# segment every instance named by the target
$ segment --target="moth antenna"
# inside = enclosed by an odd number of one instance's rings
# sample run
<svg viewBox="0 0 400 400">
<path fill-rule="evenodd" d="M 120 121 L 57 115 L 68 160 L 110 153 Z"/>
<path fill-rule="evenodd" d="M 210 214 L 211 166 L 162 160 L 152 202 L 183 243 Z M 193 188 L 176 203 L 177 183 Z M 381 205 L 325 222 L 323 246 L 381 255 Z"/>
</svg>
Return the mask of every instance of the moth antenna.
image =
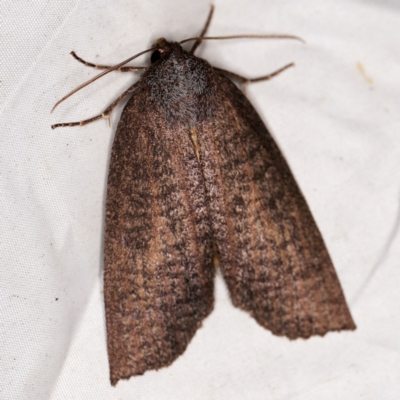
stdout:
<svg viewBox="0 0 400 400">
<path fill-rule="evenodd" d="M 80 57 L 73 51 L 72 50 L 70 54 L 77 60 L 86 66 L 98 69 L 106 70 L 112 68 L 112 66 L 108 65 L 103 65 L 91 63 L 84 60 Z M 118 68 L 118 72 L 133 72 L 142 71 L 146 69 L 147 69 L 147 67 L 135 66 L 130 66 L 126 67 L 122 67 Z"/>
<path fill-rule="evenodd" d="M 209 40 L 217 40 L 238 39 L 242 39 L 246 38 L 255 39 L 293 39 L 298 40 L 304 43 L 306 42 L 301 38 L 297 36 L 291 35 L 231 35 L 229 36 L 213 36 L 195 37 L 186 39 L 179 42 L 180 44 L 187 43 L 185 42 L 196 40 L 196 41 Z"/>
<path fill-rule="evenodd" d="M 110 119 L 110 115 L 113 110 L 119 103 L 123 99 L 128 95 L 134 93 L 140 85 L 140 81 L 138 81 L 124 92 L 115 100 L 112 102 L 110 106 L 105 109 L 102 113 L 96 116 L 82 121 L 65 123 L 58 123 L 51 126 L 52 130 L 59 127 L 74 126 L 82 126 L 103 118 L 108 118 L 109 124 L 111 123 Z"/>
<path fill-rule="evenodd" d="M 191 54 L 195 54 L 194 53 L 197 48 L 201 43 L 202 39 L 206 33 L 208 29 L 213 15 L 214 9 L 214 5 L 211 5 L 210 11 L 208 16 L 204 27 L 199 37 L 193 45 L 190 51 Z"/>
<path fill-rule="evenodd" d="M 91 79 L 87 81 L 80 85 L 65 96 L 56 103 L 52 109 L 51 112 L 53 112 L 56 107 L 62 102 L 74 94 L 78 91 L 90 84 L 96 80 L 113 71 L 116 70 L 134 59 L 148 52 L 153 51 L 157 48 L 152 47 L 152 48 L 146 50 L 139 53 L 112 67 L 103 72 Z"/>
</svg>

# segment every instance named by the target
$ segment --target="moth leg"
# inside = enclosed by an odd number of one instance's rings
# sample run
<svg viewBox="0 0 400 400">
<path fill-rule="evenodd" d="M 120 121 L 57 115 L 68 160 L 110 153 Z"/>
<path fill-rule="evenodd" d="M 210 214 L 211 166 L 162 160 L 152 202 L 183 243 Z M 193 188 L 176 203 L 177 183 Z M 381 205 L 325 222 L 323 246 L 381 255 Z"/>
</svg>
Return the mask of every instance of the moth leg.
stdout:
<svg viewBox="0 0 400 400">
<path fill-rule="evenodd" d="M 75 126 L 82 126 L 103 118 L 107 118 L 110 123 L 110 118 L 109 116 L 113 110 L 118 104 L 121 100 L 122 100 L 128 95 L 136 90 L 137 86 L 137 84 L 135 84 L 132 86 L 118 97 L 114 102 L 112 102 L 110 106 L 105 109 L 103 113 L 89 119 L 77 122 L 61 123 L 55 124 L 51 126 L 52 130 L 58 127 Z"/>
<path fill-rule="evenodd" d="M 214 5 L 211 5 L 211 8 L 207 19 L 204 27 L 200 35 L 200 38 L 195 41 L 190 52 L 192 54 L 194 54 L 195 51 L 202 41 L 201 37 L 205 36 L 210 24 L 214 10 Z"/>
<path fill-rule="evenodd" d="M 220 73 L 239 82 L 242 86 L 242 89 L 244 89 L 243 86 L 248 84 L 249 83 L 264 81 L 271 79 L 285 70 L 295 65 L 294 63 L 290 63 L 279 69 L 267 75 L 255 78 L 247 78 L 227 70 L 222 69 L 214 67 L 213 68 L 215 71 Z"/>
<path fill-rule="evenodd" d="M 95 64 L 88 62 L 84 60 L 78 56 L 76 54 L 74 51 L 71 51 L 71 55 L 78 61 L 82 63 L 86 66 L 88 66 L 97 69 L 108 69 L 112 68 L 112 66 L 108 66 Z M 125 72 L 130 72 L 141 71 L 146 69 L 146 67 L 124 66 L 126 67 L 121 67 L 117 69 L 116 70 L 116 71 Z"/>
</svg>

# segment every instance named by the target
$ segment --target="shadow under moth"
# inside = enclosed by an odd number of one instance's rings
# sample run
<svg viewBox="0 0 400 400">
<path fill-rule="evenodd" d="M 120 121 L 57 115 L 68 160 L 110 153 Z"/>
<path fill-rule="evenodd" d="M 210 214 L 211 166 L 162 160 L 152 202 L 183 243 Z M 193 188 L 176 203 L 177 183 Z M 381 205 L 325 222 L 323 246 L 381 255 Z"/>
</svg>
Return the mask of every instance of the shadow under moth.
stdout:
<svg viewBox="0 0 400 400">
<path fill-rule="evenodd" d="M 228 71 L 213 67 L 206 61 L 193 55 L 202 40 L 247 37 L 297 38 L 292 36 L 252 36 L 205 37 L 213 11 L 213 6 L 201 36 L 176 43 L 160 39 L 150 48 L 113 67 L 89 64 L 72 53 L 75 58 L 87 65 L 107 70 L 59 100 L 56 105 L 87 84 L 111 71 L 143 71 L 140 80 L 128 89 L 100 115 L 81 122 L 57 124 L 51 127 L 81 125 L 109 116 L 113 108 L 126 96 L 131 96 L 122 113 L 116 132 L 110 160 L 107 191 L 104 251 L 104 287 L 110 379 L 113 386 L 119 380 L 170 365 L 185 349 L 199 327 L 212 310 L 215 268 L 219 267 L 227 285 L 233 305 L 248 312 L 259 324 L 273 333 L 293 339 L 325 334 L 329 331 L 350 330 L 355 328 L 338 279 L 323 240 L 304 198 L 282 154 L 255 110 L 232 80 L 242 83 L 269 79 L 292 64 L 264 77 L 247 79 Z M 145 52 L 151 52 L 151 65 L 147 67 L 123 66 Z M 183 50 L 181 44 L 190 41 L 195 41 L 190 51 Z"/>
</svg>

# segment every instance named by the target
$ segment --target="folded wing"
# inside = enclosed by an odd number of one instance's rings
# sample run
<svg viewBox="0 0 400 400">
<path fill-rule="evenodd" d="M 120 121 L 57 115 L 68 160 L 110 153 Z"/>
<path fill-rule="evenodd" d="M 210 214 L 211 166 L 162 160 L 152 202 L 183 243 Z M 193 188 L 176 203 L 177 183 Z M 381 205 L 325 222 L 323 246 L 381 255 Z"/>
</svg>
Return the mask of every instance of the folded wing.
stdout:
<svg viewBox="0 0 400 400">
<path fill-rule="evenodd" d="M 148 369 L 157 369 L 170 364 L 182 353 L 204 318 L 209 314 L 213 307 L 213 279 L 212 248 L 209 219 L 207 211 L 203 177 L 188 132 L 166 129 L 163 125 L 164 118 L 161 112 L 146 106 L 147 92 L 139 92 L 128 102 L 129 112 L 125 111 L 120 120 L 112 150 L 108 182 L 106 208 L 104 280 L 108 349 L 111 379 L 113 386 L 120 379 L 142 374 Z"/>
<path fill-rule="evenodd" d="M 214 120 L 203 124 L 198 134 L 201 162 L 209 200 L 213 233 L 218 249 L 221 268 L 234 305 L 249 312 L 260 324 L 277 335 L 284 335 L 292 339 L 300 337 L 306 338 L 312 335 L 322 335 L 331 330 L 356 329 L 348 309 L 335 271 L 322 238 L 303 196 L 298 187 L 283 156 L 254 109 L 233 83 L 223 76 L 219 76 L 218 109 Z"/>
</svg>

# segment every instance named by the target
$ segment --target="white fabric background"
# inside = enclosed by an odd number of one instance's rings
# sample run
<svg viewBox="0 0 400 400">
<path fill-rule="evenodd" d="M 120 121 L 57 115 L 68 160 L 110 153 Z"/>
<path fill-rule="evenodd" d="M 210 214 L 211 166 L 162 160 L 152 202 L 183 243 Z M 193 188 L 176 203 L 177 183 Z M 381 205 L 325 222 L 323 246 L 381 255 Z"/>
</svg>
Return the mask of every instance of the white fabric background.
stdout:
<svg viewBox="0 0 400 400">
<path fill-rule="evenodd" d="M 112 73 L 64 102 L 50 115 L 53 103 L 97 72 L 80 64 L 69 55 L 70 50 L 91 61 L 113 65 L 146 48 L 160 35 L 176 41 L 199 33 L 209 10 L 209 0 L 158 0 L 64 0 L 6 1 L 1 2 L 0 191 L 1 217 L 0 244 L 0 399 L 265 399 L 398 399 L 400 395 L 400 269 L 399 201 L 400 195 L 400 53 L 399 49 L 400 1 L 349 1 L 215 0 L 216 10 L 210 34 L 287 33 L 299 35 L 308 42 L 254 40 L 210 42 L 203 44 L 198 54 L 217 66 L 248 76 L 260 76 L 293 61 L 297 65 L 271 81 L 249 86 L 246 92 L 281 147 L 307 199 L 328 246 L 358 328 L 356 332 L 331 333 L 322 338 L 292 341 L 271 335 L 247 315 L 232 306 L 221 278 L 217 277 L 216 306 L 183 355 L 172 366 L 124 381 L 113 388 L 109 385 L 102 289 L 102 239 L 105 186 L 109 153 L 122 105 L 113 113 L 111 128 L 104 119 L 84 127 L 50 130 L 51 123 L 80 120 L 98 114 L 138 77 L 133 74 Z"/>
</svg>

